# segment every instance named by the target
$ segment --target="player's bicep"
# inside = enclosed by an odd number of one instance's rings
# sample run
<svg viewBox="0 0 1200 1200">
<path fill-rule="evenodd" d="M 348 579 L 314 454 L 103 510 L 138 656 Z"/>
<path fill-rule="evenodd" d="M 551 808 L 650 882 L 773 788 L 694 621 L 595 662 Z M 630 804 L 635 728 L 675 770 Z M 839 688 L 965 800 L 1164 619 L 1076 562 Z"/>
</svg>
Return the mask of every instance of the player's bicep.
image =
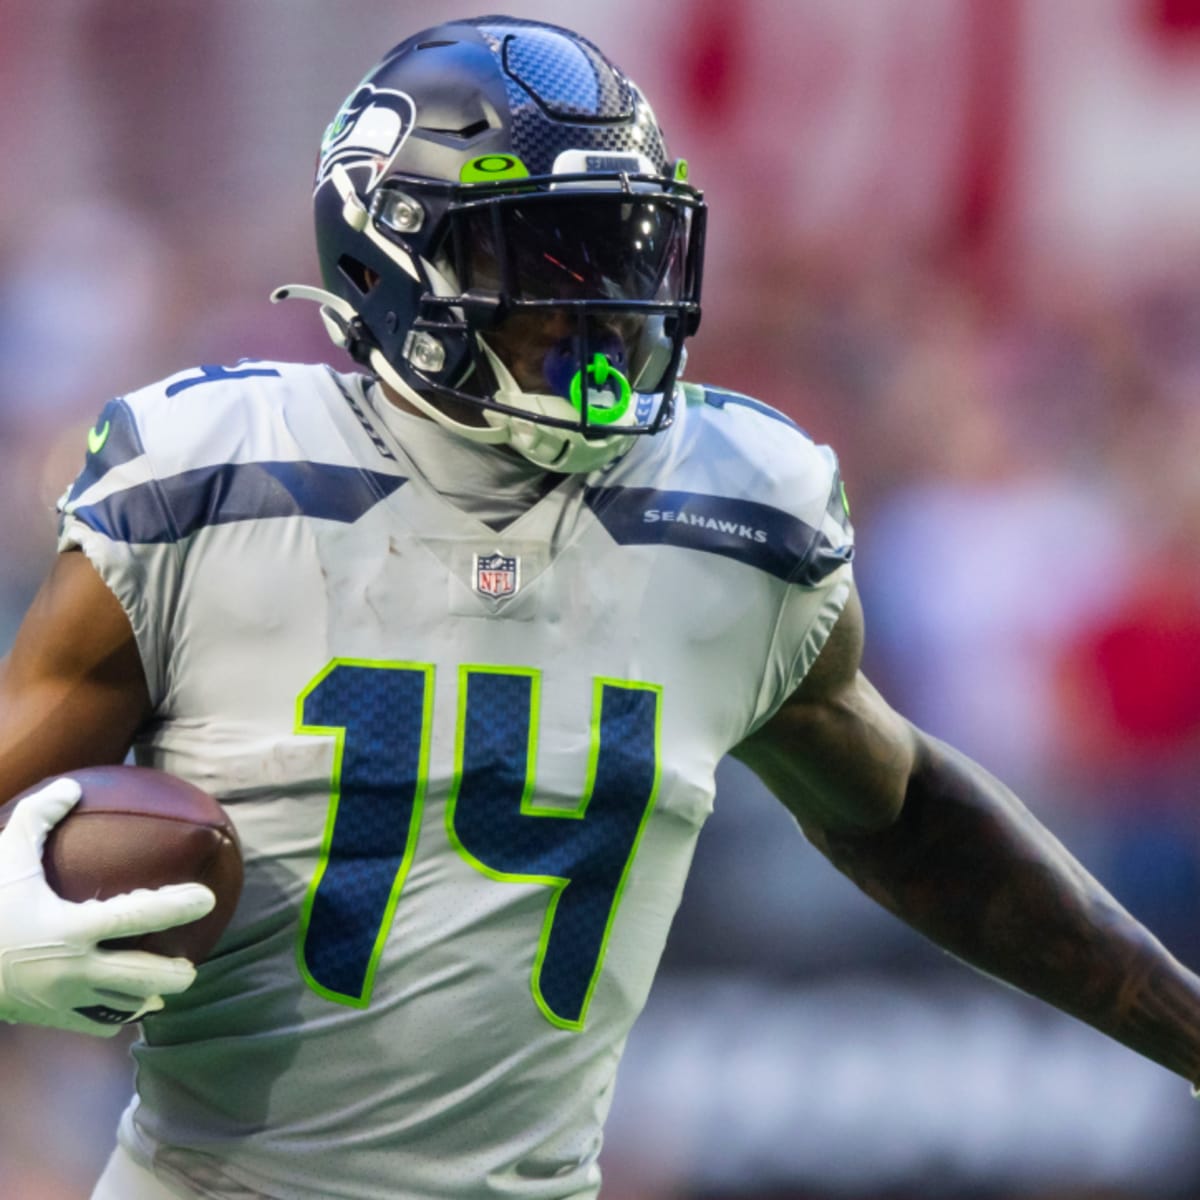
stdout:
<svg viewBox="0 0 1200 1200">
<path fill-rule="evenodd" d="M 856 593 L 852 592 L 838 621 L 805 679 L 769 721 L 732 752 L 748 765 L 808 830 L 864 831 L 885 827 L 894 821 L 900 811 L 914 759 L 915 743 L 911 726 L 891 708 L 860 670 L 863 639 L 863 614 Z"/>
<path fill-rule="evenodd" d="M 149 714 L 150 701 L 135 638 L 126 613 L 83 553 L 61 553 L 24 619 L 9 654 L 0 660 L 0 802 L 47 776 L 85 765 L 123 761 L 136 731 Z"/>
</svg>

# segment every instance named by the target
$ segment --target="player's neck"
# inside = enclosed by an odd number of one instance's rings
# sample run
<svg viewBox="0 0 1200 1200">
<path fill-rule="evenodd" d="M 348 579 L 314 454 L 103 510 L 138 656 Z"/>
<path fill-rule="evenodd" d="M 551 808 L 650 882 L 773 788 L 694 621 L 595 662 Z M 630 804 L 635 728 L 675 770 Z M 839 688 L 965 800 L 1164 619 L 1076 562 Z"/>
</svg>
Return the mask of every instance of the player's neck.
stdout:
<svg viewBox="0 0 1200 1200">
<path fill-rule="evenodd" d="M 463 424 L 474 426 L 482 426 L 486 424 L 479 409 L 469 404 L 439 399 L 430 403 L 436 403 L 446 415 Z M 376 379 L 376 383 L 385 399 L 395 407 L 406 413 L 428 420 L 429 416 L 382 379 Z"/>
</svg>

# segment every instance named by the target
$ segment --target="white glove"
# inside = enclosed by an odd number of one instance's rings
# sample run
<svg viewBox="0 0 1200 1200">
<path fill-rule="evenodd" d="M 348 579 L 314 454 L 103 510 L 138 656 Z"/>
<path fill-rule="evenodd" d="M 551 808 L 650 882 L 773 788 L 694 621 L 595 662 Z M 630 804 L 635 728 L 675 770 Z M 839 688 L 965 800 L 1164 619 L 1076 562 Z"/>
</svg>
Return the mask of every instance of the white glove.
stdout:
<svg viewBox="0 0 1200 1200">
<path fill-rule="evenodd" d="M 0 837 L 0 1019 L 112 1037 L 123 1026 L 163 1007 L 163 996 L 184 991 L 194 980 L 195 968 L 186 958 L 171 958 L 142 951 L 97 949 L 104 939 L 134 936 L 191 922 L 210 912 L 216 901 L 212 891 L 200 884 L 171 885 L 154 890 L 142 889 L 108 899 L 73 903 L 60 898 L 45 880 L 41 855 L 48 833 L 78 801 L 82 793 L 78 782 L 61 777 L 20 801 Z"/>
</svg>

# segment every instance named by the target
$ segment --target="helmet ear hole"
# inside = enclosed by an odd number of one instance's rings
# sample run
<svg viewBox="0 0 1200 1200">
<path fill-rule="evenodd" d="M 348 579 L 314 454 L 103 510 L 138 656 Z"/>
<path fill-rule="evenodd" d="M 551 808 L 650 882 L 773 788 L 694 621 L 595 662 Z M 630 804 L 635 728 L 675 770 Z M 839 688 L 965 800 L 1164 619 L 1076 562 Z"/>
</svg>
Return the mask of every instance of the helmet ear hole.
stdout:
<svg viewBox="0 0 1200 1200">
<path fill-rule="evenodd" d="M 368 295 L 380 281 L 380 275 L 350 255 L 342 255 L 338 260 L 337 266 L 339 271 L 355 288 L 362 295 Z"/>
</svg>

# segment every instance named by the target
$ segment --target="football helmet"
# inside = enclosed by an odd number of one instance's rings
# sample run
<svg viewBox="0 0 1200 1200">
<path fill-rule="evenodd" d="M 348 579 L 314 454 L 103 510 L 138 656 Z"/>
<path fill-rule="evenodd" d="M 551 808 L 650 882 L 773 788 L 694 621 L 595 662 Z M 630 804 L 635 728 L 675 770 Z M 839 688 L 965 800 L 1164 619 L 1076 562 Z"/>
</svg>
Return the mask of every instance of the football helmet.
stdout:
<svg viewBox="0 0 1200 1200">
<path fill-rule="evenodd" d="M 639 89 L 589 41 L 557 26 L 502 16 L 451 22 L 419 33 L 393 48 L 349 96 L 324 134 L 317 166 L 314 199 L 317 245 L 324 290 L 292 284 L 272 294 L 317 300 L 329 336 L 412 405 L 467 439 L 509 445 L 539 466 L 562 473 L 595 470 L 627 451 L 635 435 L 656 433 L 670 422 L 685 340 L 699 324 L 705 212 L 702 195 L 688 183 L 686 162 L 668 159 L 661 130 Z"/>
</svg>

